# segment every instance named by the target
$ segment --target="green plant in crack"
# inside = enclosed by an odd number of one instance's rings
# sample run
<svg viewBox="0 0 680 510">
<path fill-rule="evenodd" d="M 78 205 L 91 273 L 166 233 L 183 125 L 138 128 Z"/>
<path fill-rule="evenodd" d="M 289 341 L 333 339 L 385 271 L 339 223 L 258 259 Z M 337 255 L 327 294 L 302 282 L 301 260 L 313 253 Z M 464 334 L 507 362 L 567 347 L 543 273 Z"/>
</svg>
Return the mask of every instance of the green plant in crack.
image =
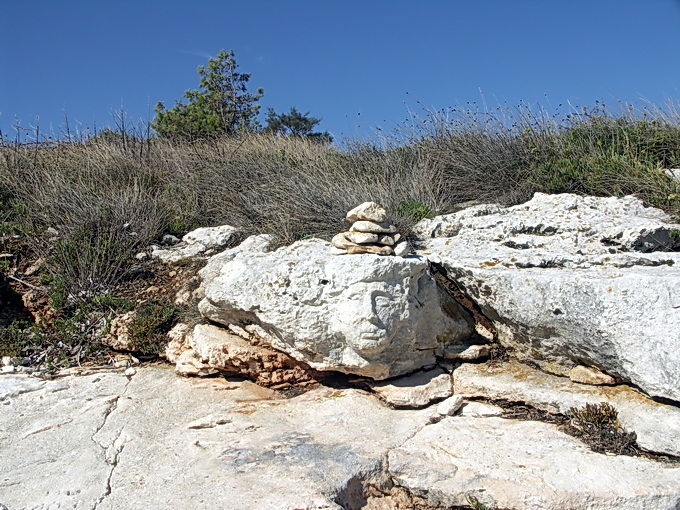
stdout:
<svg viewBox="0 0 680 510">
<path fill-rule="evenodd" d="M 134 316 L 128 327 L 128 332 L 130 340 L 130 349 L 145 355 L 152 355 L 161 353 L 165 347 L 167 340 L 165 336 L 173 324 L 176 313 L 176 309 L 172 306 L 166 305 L 162 305 L 154 301 L 145 304 L 136 311 Z"/>
<path fill-rule="evenodd" d="M 469 494 L 466 498 L 469 505 L 473 510 L 491 510 L 488 506 L 482 503 L 474 496 L 471 496 Z"/>
<path fill-rule="evenodd" d="M 598 404 L 587 404 L 582 408 L 570 408 L 567 413 L 569 420 L 567 427 L 567 432 L 581 439 L 596 452 L 629 455 L 637 455 L 636 436 L 635 432 L 626 432 L 619 423 L 617 410 L 608 403 L 602 402 Z"/>
</svg>

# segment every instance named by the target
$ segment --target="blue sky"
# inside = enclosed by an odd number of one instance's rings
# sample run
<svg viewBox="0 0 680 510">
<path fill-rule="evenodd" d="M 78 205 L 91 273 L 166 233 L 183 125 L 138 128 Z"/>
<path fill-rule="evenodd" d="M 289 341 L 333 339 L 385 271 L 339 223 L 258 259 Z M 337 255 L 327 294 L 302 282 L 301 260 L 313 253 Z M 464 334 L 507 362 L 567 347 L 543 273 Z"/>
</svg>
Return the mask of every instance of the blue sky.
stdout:
<svg viewBox="0 0 680 510">
<path fill-rule="evenodd" d="M 0 15 L 0 128 L 5 136 L 14 137 L 12 126 L 17 118 L 23 127 L 33 126 L 38 115 L 41 132 L 63 131 L 65 111 L 72 130 L 113 125 L 111 112 L 124 107 L 130 117 L 147 119 L 158 100 L 170 107 L 186 90 L 199 86 L 196 68 L 221 49 L 234 49 L 240 72 L 251 73 L 250 89 L 265 88 L 261 105 L 281 111 L 293 106 L 324 119 L 319 128 L 330 131 L 337 139 L 371 136 L 376 129 L 393 130 L 421 106 L 439 109 L 481 100 L 480 89 L 487 104 L 529 102 L 551 106 L 566 102 L 587 107 L 597 100 L 638 102 L 641 98 L 658 103 L 680 100 L 680 0 L 502 0 L 434 1 L 369 0 L 127 1 L 73 1 L 3 0 Z"/>
</svg>

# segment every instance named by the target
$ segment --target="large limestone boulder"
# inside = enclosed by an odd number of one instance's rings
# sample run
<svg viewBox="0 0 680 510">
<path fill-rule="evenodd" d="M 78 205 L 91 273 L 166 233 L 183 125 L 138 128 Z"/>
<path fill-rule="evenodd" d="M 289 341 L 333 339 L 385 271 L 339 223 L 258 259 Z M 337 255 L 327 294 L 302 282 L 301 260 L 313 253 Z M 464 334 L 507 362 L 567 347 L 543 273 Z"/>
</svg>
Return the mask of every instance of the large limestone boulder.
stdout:
<svg viewBox="0 0 680 510">
<path fill-rule="evenodd" d="M 200 312 L 209 319 L 225 325 L 234 324 L 252 331 L 269 344 L 318 370 L 330 370 L 382 379 L 404 374 L 434 363 L 448 345 L 468 337 L 472 333 L 471 319 L 461 307 L 440 290 L 428 271 L 428 261 L 422 257 L 378 257 L 369 254 L 341 257 L 329 255 L 330 243 L 311 238 L 271 252 L 268 243 L 251 243 L 252 250 L 228 250 L 209 262 L 202 274 Z"/>
<path fill-rule="evenodd" d="M 482 312 L 494 322 L 499 340 L 519 358 L 533 361 L 545 370 L 566 376 L 577 365 L 589 365 L 619 379 L 632 382 L 650 395 L 680 401 L 680 235 L 680 227 L 660 210 L 644 207 L 641 201 L 633 197 L 617 198 L 581 197 L 573 194 L 551 195 L 537 193 L 531 202 L 508 208 L 492 205 L 475 206 L 457 213 L 420 222 L 416 228 L 420 244 L 418 252 L 441 264 L 447 273 L 480 307 Z"/>
</svg>

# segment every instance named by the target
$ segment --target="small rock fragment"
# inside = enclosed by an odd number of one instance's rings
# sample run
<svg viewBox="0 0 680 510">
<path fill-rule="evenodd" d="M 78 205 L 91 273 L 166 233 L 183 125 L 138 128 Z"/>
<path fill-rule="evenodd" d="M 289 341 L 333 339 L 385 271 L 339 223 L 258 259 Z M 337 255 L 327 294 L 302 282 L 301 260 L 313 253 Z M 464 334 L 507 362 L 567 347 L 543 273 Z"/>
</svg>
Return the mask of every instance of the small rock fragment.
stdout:
<svg viewBox="0 0 680 510">
<path fill-rule="evenodd" d="M 372 390 L 388 403 L 396 407 L 405 407 L 418 408 L 426 406 L 434 401 L 450 397 L 453 392 L 451 376 L 440 368 L 425 372 L 419 372 L 409 376 L 393 379 L 387 382 L 375 383 L 371 385 Z"/>
<path fill-rule="evenodd" d="M 456 359 L 464 361 L 473 361 L 489 355 L 491 351 L 491 346 L 487 345 L 473 345 L 467 346 L 459 344 L 453 344 L 444 351 L 444 357 L 448 359 Z"/>
<path fill-rule="evenodd" d="M 612 385 L 616 384 L 616 380 L 611 376 L 595 368 L 580 365 L 573 368 L 569 373 L 569 379 L 574 382 L 593 385 Z"/>
<path fill-rule="evenodd" d="M 503 415 L 504 411 L 501 407 L 494 405 L 481 402 L 472 401 L 464 404 L 461 409 L 460 416 L 475 417 L 480 417 L 499 416 Z"/>
<path fill-rule="evenodd" d="M 401 234 L 395 233 L 397 234 L 392 234 L 388 235 L 388 234 L 379 235 L 379 236 L 376 242 L 379 244 L 385 245 L 392 246 L 401 238 Z"/>
<path fill-rule="evenodd" d="M 175 236 L 170 234 L 167 234 L 162 237 L 162 244 L 163 244 L 167 246 L 171 246 L 179 243 L 180 239 Z"/>
<path fill-rule="evenodd" d="M 347 220 L 351 222 L 362 221 L 369 221 L 377 223 L 385 222 L 388 218 L 386 210 L 374 202 L 365 202 L 356 207 L 348 212 L 346 216 Z"/>
<path fill-rule="evenodd" d="M 356 221 L 352 226 L 349 231 L 356 232 L 383 233 L 389 234 L 397 232 L 396 226 L 387 222 L 378 223 L 369 221 Z"/>
<path fill-rule="evenodd" d="M 403 241 L 399 242 L 393 246 L 394 254 L 397 256 L 401 256 L 401 257 L 405 256 L 409 254 L 411 250 L 409 245 L 406 241 Z"/>
<path fill-rule="evenodd" d="M 461 407 L 463 403 L 463 397 L 459 395 L 453 395 L 437 405 L 436 411 L 442 416 L 451 416 L 457 412 Z"/>
<path fill-rule="evenodd" d="M 344 232 L 336 235 L 332 238 L 331 242 L 332 246 L 338 249 L 345 249 L 350 246 L 356 243 L 354 243 L 348 239 L 347 240 L 346 232 Z"/>
<path fill-rule="evenodd" d="M 351 245 L 346 248 L 348 254 L 355 254 L 370 253 L 380 255 L 392 255 L 395 253 L 391 247 L 387 246 L 361 245 Z"/>
<path fill-rule="evenodd" d="M 362 244 L 377 243 L 379 239 L 379 234 L 375 233 L 363 232 L 349 232 L 345 234 L 347 239 L 354 243 L 358 244 Z"/>
</svg>

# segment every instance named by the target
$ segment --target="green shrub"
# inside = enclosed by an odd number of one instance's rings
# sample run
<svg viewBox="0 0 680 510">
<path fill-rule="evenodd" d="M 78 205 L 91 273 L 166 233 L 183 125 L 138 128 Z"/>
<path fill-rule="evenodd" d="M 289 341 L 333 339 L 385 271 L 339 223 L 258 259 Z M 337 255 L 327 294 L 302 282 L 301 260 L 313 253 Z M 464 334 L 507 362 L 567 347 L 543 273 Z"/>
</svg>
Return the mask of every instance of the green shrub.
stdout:
<svg viewBox="0 0 680 510">
<path fill-rule="evenodd" d="M 130 341 L 130 348 L 134 351 L 146 355 L 151 355 L 160 354 L 164 349 L 167 342 L 165 335 L 170 329 L 176 314 L 175 308 L 168 305 L 162 305 L 154 301 L 145 304 L 136 310 L 134 317 L 128 326 L 128 333 Z"/>
<path fill-rule="evenodd" d="M 434 217 L 434 213 L 427 204 L 416 201 L 402 201 L 395 206 L 391 211 L 395 216 L 407 218 L 413 222 L 417 222 L 423 219 Z"/>
<path fill-rule="evenodd" d="M 5 356 L 15 357 L 21 354 L 22 347 L 26 342 L 25 331 L 31 326 L 28 321 L 20 320 L 15 320 L 6 327 L 0 327 L 0 357 Z"/>
<path fill-rule="evenodd" d="M 567 431 L 580 438 L 596 452 L 632 455 L 637 454 L 636 441 L 636 434 L 632 432 L 626 432 L 619 423 L 617 411 L 609 403 L 603 402 L 599 404 L 587 404 L 582 409 L 570 408 L 567 414 L 569 421 Z"/>
</svg>

